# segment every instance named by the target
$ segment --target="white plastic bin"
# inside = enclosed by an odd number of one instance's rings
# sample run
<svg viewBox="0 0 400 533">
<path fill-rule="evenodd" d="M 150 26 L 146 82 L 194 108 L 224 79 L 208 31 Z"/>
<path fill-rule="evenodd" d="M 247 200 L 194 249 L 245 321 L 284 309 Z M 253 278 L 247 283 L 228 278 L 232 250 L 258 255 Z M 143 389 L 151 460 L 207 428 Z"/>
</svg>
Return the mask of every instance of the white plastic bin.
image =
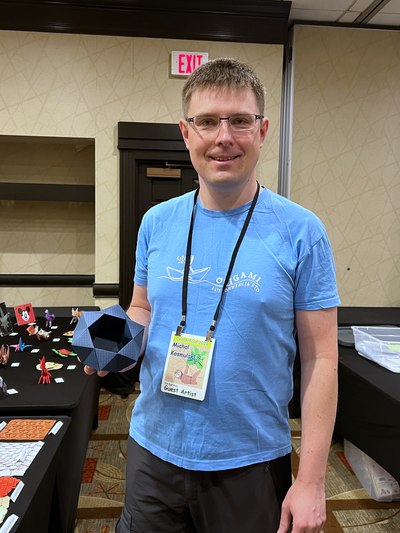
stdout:
<svg viewBox="0 0 400 533">
<path fill-rule="evenodd" d="M 360 482 L 371 498 L 377 501 L 384 501 L 388 502 L 400 500 L 400 488 L 399 484 L 393 477 L 377 463 L 348 440 L 344 439 L 344 453 L 353 470 Z"/>
<path fill-rule="evenodd" d="M 352 326 L 355 344 L 355 348 L 359 354 L 371 360 L 393 372 L 400 373 L 400 327 Z"/>
</svg>

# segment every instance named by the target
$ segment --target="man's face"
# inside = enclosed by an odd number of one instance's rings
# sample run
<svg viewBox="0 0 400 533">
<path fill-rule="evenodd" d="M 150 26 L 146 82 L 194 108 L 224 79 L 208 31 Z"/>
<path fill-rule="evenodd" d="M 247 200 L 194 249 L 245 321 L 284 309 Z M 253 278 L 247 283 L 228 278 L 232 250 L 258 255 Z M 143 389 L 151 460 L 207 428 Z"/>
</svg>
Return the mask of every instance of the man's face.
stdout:
<svg viewBox="0 0 400 533">
<path fill-rule="evenodd" d="M 233 132 L 227 121 L 222 121 L 219 129 L 213 132 L 204 134 L 182 119 L 180 123 L 180 128 L 186 145 L 189 150 L 192 163 L 198 174 L 201 186 L 206 187 L 211 191 L 215 190 L 225 191 L 234 190 L 236 186 L 245 187 L 248 183 L 250 188 L 256 181 L 256 167 L 260 152 L 268 127 L 268 120 L 256 120 L 255 128 L 251 131 Z M 215 115 L 219 117 L 227 117 L 237 114 L 259 114 L 255 96 L 251 89 L 200 89 L 193 92 L 188 111 L 188 118 L 200 115 Z"/>
</svg>

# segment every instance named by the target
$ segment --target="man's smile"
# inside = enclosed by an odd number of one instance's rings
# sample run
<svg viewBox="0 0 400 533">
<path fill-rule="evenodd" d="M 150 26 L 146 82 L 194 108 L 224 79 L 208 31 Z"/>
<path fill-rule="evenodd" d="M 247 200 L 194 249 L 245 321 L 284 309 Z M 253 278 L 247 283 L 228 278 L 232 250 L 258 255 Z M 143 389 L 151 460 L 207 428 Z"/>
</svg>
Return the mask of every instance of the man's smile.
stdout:
<svg viewBox="0 0 400 533">
<path fill-rule="evenodd" d="M 240 156 L 236 155 L 234 156 L 209 156 L 210 158 L 211 159 L 215 161 L 222 161 L 220 162 L 230 161 L 235 159 L 239 157 Z"/>
</svg>

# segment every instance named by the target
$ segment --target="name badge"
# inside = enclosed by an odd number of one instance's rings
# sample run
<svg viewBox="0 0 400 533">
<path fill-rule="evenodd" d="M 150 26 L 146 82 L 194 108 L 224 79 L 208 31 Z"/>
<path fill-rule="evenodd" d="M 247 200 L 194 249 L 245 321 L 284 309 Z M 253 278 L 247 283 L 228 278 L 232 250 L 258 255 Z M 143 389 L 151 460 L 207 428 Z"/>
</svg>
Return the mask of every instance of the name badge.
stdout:
<svg viewBox="0 0 400 533">
<path fill-rule="evenodd" d="M 216 339 L 206 340 L 204 336 L 200 336 L 188 334 L 176 335 L 176 332 L 172 332 L 161 384 L 161 391 L 167 393 L 201 401 L 205 398 L 208 382 L 215 341 Z"/>
</svg>

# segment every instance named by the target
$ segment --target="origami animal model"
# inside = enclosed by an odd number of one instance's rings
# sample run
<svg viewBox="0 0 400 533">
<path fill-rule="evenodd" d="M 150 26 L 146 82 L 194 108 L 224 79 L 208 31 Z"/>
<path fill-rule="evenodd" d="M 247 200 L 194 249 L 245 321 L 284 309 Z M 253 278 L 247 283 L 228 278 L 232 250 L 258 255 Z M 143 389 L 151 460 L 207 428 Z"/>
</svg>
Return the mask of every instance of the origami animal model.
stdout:
<svg viewBox="0 0 400 533">
<path fill-rule="evenodd" d="M 78 322 L 78 321 L 82 314 L 82 311 L 79 311 L 78 308 L 74 309 L 73 307 L 71 310 L 72 317 L 70 323 L 70 324 L 74 324 L 74 323 Z"/>
<path fill-rule="evenodd" d="M 48 340 L 50 336 L 50 332 L 48 332 L 42 329 L 38 329 L 36 332 L 36 337 L 39 341 L 43 341 Z"/>
<path fill-rule="evenodd" d="M 46 322 L 45 328 L 46 327 L 52 327 L 52 324 L 55 318 L 55 316 L 52 312 L 51 314 L 47 308 L 44 315 Z"/>
<path fill-rule="evenodd" d="M 16 352 L 19 351 L 23 352 L 25 348 L 33 347 L 31 346 L 33 345 L 28 345 L 23 342 L 21 338 L 20 337 L 18 344 L 12 345 L 9 346 L 13 348 L 14 348 Z"/>
</svg>

